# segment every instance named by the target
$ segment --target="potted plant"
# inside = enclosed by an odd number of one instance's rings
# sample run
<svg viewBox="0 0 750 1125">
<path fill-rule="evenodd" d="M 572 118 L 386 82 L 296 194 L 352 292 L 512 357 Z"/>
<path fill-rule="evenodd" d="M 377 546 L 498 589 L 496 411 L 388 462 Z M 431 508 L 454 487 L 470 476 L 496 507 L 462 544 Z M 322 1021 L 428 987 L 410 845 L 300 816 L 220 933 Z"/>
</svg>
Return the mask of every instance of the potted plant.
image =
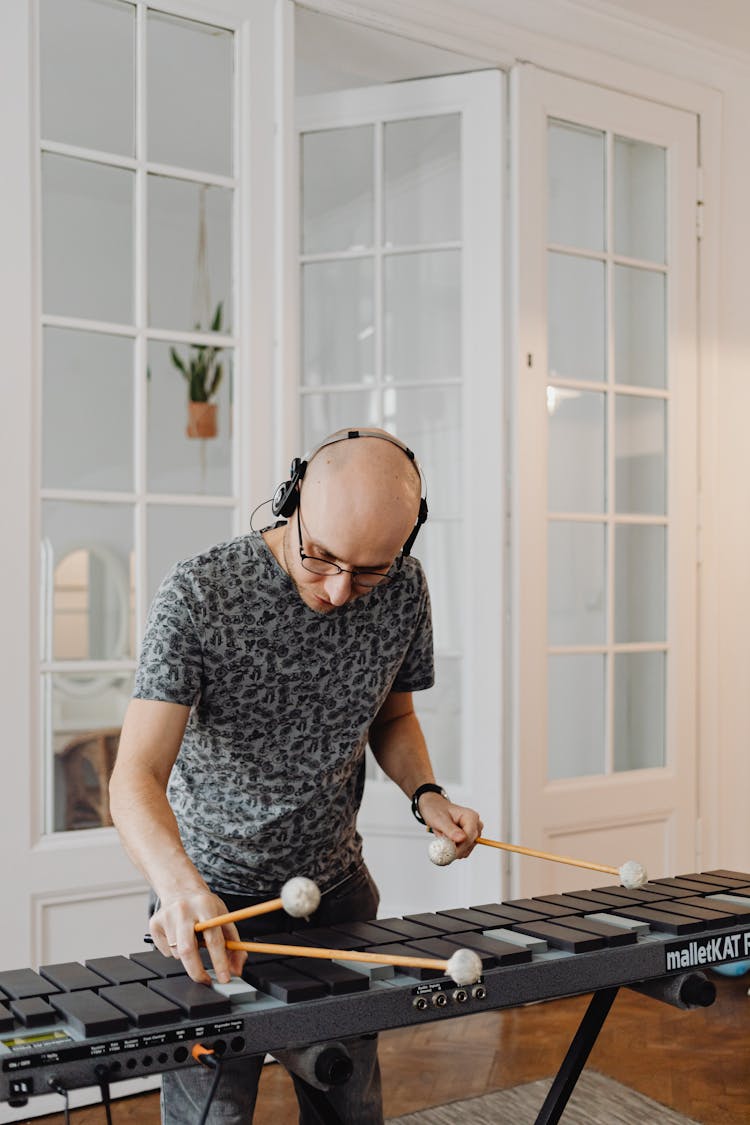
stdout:
<svg viewBox="0 0 750 1125">
<path fill-rule="evenodd" d="M 212 400 L 217 392 L 223 378 L 223 364 L 218 360 L 223 349 L 206 344 L 192 344 L 188 359 L 184 360 L 175 347 L 170 347 L 171 360 L 186 381 L 188 394 L 188 424 L 186 432 L 188 437 L 206 438 L 215 437 L 217 433 L 217 404 Z M 210 328 L 211 332 L 220 332 L 222 325 L 222 302 L 218 303 Z M 200 324 L 195 324 L 195 330 L 200 332 Z"/>
</svg>

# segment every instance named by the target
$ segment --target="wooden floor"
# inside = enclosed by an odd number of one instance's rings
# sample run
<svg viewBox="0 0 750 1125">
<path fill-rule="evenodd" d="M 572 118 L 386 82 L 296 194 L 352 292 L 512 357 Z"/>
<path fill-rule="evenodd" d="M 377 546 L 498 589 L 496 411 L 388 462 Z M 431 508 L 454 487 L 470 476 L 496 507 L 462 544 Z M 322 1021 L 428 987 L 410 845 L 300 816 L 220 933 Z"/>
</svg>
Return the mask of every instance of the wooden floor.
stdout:
<svg viewBox="0 0 750 1125">
<path fill-rule="evenodd" d="M 718 992 L 717 1002 L 709 1009 L 685 1013 L 622 988 L 619 993 L 588 1065 L 706 1125 L 748 1125 L 750 1118 L 750 977 L 728 978 L 713 976 Z M 382 1033 L 380 1051 L 386 1116 L 393 1116 L 549 1076 L 556 1070 L 589 1000 L 587 996 L 533 1005 L 500 1013 L 494 1012 Z M 254 1125 L 294 1125 L 298 1119 L 289 1076 L 278 1065 L 264 1067 Z M 113 1106 L 113 1125 L 159 1125 L 157 1093 L 119 1100 Z M 103 1125 L 105 1117 L 101 1106 L 73 1111 L 74 1125 Z M 62 1114 L 36 1119 L 49 1125 L 63 1125 Z"/>
</svg>

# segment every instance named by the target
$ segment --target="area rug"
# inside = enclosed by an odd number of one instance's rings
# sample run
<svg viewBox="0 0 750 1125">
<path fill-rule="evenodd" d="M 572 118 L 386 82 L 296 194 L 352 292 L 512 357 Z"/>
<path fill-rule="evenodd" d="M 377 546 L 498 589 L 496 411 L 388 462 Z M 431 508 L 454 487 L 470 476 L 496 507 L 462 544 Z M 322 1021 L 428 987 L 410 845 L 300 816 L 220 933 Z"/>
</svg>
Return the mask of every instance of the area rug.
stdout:
<svg viewBox="0 0 750 1125">
<path fill-rule="evenodd" d="M 649 1098 L 605 1076 L 592 1071 L 583 1072 L 561 1118 L 561 1125 L 700 1125 L 692 1119 L 661 1105 Z M 390 1119 L 386 1125 L 533 1125 L 552 1082 L 550 1078 Z"/>
</svg>

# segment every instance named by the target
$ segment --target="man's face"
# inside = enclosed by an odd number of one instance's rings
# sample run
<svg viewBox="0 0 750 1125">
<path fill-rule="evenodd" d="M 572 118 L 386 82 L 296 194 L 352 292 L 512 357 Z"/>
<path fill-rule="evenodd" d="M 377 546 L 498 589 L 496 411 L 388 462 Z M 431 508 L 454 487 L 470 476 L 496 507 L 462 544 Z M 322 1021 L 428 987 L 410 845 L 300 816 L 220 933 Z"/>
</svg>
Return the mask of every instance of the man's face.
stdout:
<svg viewBox="0 0 750 1125">
<path fill-rule="evenodd" d="M 372 592 L 372 588 L 358 583 L 356 572 L 387 573 L 408 536 L 412 523 L 404 524 L 404 512 L 390 526 L 364 505 L 352 503 L 348 512 L 345 504 L 320 490 L 306 488 L 295 513 L 287 526 L 284 541 L 284 555 L 286 568 L 302 600 L 316 612 L 327 613 Z M 346 568 L 341 573 L 317 574 L 304 567 L 300 547 L 303 554 L 311 558 Z"/>
</svg>

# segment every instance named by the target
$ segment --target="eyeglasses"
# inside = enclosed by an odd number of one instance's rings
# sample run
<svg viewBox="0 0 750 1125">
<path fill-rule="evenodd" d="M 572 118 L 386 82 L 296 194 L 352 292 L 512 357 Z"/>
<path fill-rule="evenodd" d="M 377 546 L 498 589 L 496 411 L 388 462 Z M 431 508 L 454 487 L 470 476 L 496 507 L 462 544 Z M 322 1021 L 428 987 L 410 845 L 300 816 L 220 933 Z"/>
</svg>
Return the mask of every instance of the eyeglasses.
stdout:
<svg viewBox="0 0 750 1125">
<path fill-rule="evenodd" d="M 297 514 L 299 549 L 301 564 L 307 571 L 320 576 L 330 576 L 348 572 L 352 577 L 352 583 L 363 588 L 372 588 L 390 583 L 392 579 L 391 575 L 376 571 L 347 569 L 331 561 L 304 553 L 301 531 L 301 507 L 298 501 Z"/>
</svg>

